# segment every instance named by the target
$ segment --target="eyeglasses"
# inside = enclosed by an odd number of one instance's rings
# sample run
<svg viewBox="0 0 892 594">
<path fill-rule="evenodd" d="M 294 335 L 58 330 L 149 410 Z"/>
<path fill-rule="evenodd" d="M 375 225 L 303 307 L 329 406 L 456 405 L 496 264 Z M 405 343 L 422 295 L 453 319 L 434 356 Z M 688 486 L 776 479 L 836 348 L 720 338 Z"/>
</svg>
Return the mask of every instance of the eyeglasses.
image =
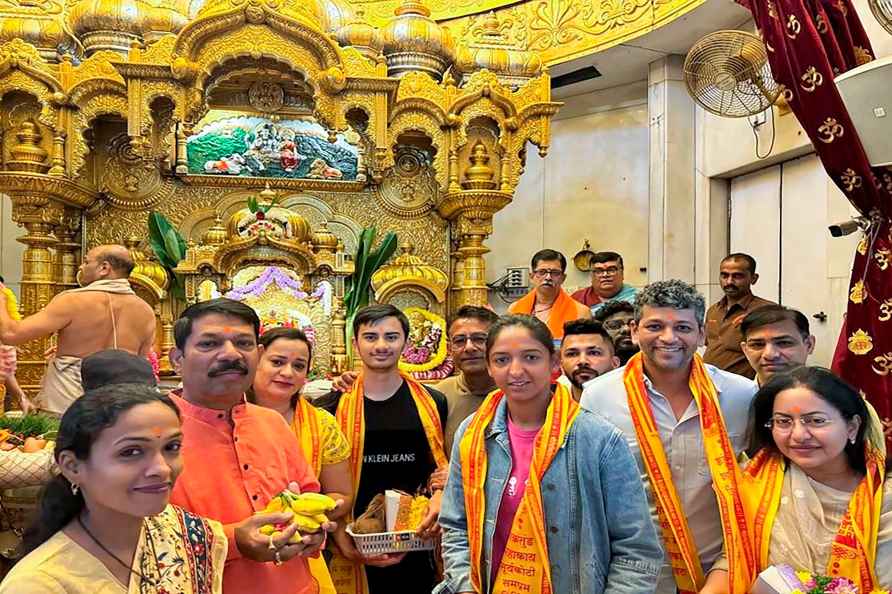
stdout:
<svg viewBox="0 0 892 594">
<path fill-rule="evenodd" d="M 541 269 L 533 271 L 533 275 L 539 278 L 553 277 L 555 278 L 560 277 L 563 273 L 563 271 L 556 269 Z"/>
<path fill-rule="evenodd" d="M 474 334 L 466 336 L 464 335 L 458 335 L 451 337 L 450 342 L 451 346 L 455 349 L 460 349 L 465 348 L 467 342 L 470 341 L 475 346 L 479 348 L 485 347 L 487 338 L 487 334 L 481 334 Z"/>
<path fill-rule="evenodd" d="M 833 424 L 833 420 L 823 415 L 803 415 L 797 419 L 808 432 L 819 431 Z M 797 418 L 781 415 L 773 415 L 763 426 L 779 433 L 785 434 L 792 431 Z"/>
<path fill-rule="evenodd" d="M 613 267 L 603 268 L 593 268 L 592 271 L 593 275 L 598 276 L 613 276 L 623 269 L 618 267 L 614 266 Z"/>
<path fill-rule="evenodd" d="M 607 330 L 611 330 L 615 331 L 620 330 L 630 325 L 633 319 L 623 320 L 625 319 L 613 319 L 613 320 L 604 321 L 603 325 Z"/>
</svg>

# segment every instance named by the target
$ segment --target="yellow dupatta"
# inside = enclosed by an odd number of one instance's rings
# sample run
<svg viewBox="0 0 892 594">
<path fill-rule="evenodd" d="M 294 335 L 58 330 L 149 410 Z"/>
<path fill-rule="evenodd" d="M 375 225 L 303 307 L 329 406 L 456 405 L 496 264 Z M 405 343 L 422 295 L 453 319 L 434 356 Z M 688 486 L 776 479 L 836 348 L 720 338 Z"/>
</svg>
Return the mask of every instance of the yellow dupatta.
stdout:
<svg viewBox="0 0 892 594">
<path fill-rule="evenodd" d="M 826 575 L 844 577 L 853 581 L 860 592 L 872 592 L 878 585 L 874 568 L 875 564 L 885 475 L 885 456 L 866 439 L 865 443 L 867 470 L 864 478 L 852 494 L 848 509 L 840 524 L 831 546 Z M 745 516 L 743 521 L 753 527 L 753 538 L 749 552 L 738 547 L 727 547 L 729 570 L 734 570 L 745 564 L 747 558 L 755 556 L 757 563 L 753 571 L 747 573 L 749 584 L 732 584 L 732 594 L 746 593 L 761 571 L 768 567 L 769 552 L 771 533 L 778 511 L 787 463 L 780 453 L 764 449 L 757 453 L 744 470 L 740 493 L 744 506 Z"/>
<path fill-rule="evenodd" d="M 323 448 L 320 423 L 316 408 L 303 397 L 298 397 L 298 401 L 292 418 L 291 427 L 300 444 L 302 453 L 316 476 L 320 478 L 322 467 L 322 448 Z M 335 594 L 336 590 L 329 570 L 325 560 L 320 554 L 315 557 L 307 557 L 308 567 L 311 574 L 319 586 L 319 594 Z"/>
<path fill-rule="evenodd" d="M 491 592 L 498 593 L 520 591 L 536 594 L 551 594 L 552 589 L 545 520 L 540 484 L 541 480 L 563 443 L 580 410 L 568 389 L 558 384 L 547 410 L 545 422 L 535 438 L 528 483 L 514 518 L 502 561 Z M 481 573 L 486 505 L 485 486 L 487 475 L 487 459 L 485 443 L 485 431 L 492 421 L 504 396 L 502 390 L 496 390 L 487 397 L 468 426 L 459 446 L 465 500 L 468 534 L 471 556 L 471 580 L 476 593 L 484 592 Z"/>
<path fill-rule="evenodd" d="M 335 416 L 341 429 L 347 438 L 351 447 L 350 458 L 355 502 L 359 487 L 362 467 L 365 427 L 363 407 L 364 400 L 363 375 L 360 374 L 347 393 L 343 394 L 339 402 Z M 416 407 L 435 462 L 438 467 L 446 466 L 448 462 L 444 448 L 444 433 L 436 403 L 422 384 L 405 374 L 400 373 L 406 383 Z M 365 594 L 369 591 L 362 563 L 355 563 L 339 555 L 335 555 L 331 563 L 330 569 L 335 588 L 339 594 Z M 353 521 L 353 511 L 348 516 L 347 522 Z"/>
<path fill-rule="evenodd" d="M 322 467 L 322 445 L 321 427 L 316 408 L 303 397 L 299 397 L 292 419 L 291 427 L 299 442 L 304 456 L 316 476 L 320 475 Z"/>
<path fill-rule="evenodd" d="M 630 413 L 634 425 L 642 459 L 648 476 L 659 518 L 663 540 L 678 588 L 681 594 L 697 592 L 703 587 L 705 580 L 697 549 L 673 482 L 667 459 L 655 422 L 644 382 L 643 360 L 640 353 L 632 357 L 625 367 L 624 380 Z M 695 354 L 690 373 L 689 386 L 698 408 L 705 453 L 712 476 L 726 543 L 750 543 L 749 529 L 743 520 L 743 507 L 739 494 L 740 471 L 736 462 L 736 457 L 727 434 L 716 391 L 700 356 Z M 754 568 L 756 560 L 744 557 L 745 567 Z M 730 579 L 739 581 L 740 577 L 731 571 Z"/>
</svg>

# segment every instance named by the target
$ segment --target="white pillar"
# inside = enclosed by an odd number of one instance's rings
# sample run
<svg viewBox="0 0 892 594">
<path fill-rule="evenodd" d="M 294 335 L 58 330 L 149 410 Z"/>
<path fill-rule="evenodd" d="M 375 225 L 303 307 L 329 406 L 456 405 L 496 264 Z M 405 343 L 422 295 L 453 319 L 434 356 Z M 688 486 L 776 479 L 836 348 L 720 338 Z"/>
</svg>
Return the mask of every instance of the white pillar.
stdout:
<svg viewBox="0 0 892 594">
<path fill-rule="evenodd" d="M 691 283 L 695 283 L 696 247 L 695 153 L 695 106 L 687 92 L 683 77 L 684 56 L 670 55 L 649 64 L 648 81 L 648 111 L 650 131 L 649 238 L 648 277 L 649 281 L 677 278 Z"/>
</svg>

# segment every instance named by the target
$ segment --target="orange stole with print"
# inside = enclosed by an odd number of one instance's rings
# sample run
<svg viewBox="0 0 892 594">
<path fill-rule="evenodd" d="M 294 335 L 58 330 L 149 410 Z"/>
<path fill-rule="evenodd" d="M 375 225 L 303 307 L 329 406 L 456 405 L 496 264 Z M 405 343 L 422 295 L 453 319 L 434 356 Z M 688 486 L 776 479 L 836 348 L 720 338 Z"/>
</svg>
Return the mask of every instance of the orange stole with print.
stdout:
<svg viewBox="0 0 892 594">
<path fill-rule="evenodd" d="M 547 325 L 554 339 L 558 339 L 563 337 L 564 331 L 563 326 L 565 322 L 577 319 L 577 302 L 565 291 L 561 289 L 552 307 L 551 313 L 548 318 Z M 536 290 L 534 289 L 526 295 L 509 306 L 509 312 L 513 314 L 521 314 L 534 316 L 534 310 L 536 299 Z"/>
<path fill-rule="evenodd" d="M 876 558 L 879 523 L 883 501 L 883 486 L 885 474 L 885 456 L 866 440 L 865 447 L 866 451 L 867 471 L 864 478 L 852 494 L 848 509 L 841 522 L 832 544 L 825 575 L 845 577 L 853 581 L 860 592 L 870 592 L 879 586 L 874 569 Z M 742 551 L 738 548 L 728 550 L 729 569 L 734 570 L 745 563 L 747 557 L 754 556 L 758 562 L 753 572 L 748 575 L 749 582 L 742 585 L 732 584 L 732 594 L 745 593 L 763 570 L 768 567 L 770 539 L 772 528 L 778 512 L 786 466 L 786 462 L 780 454 L 764 449 L 758 452 L 743 471 L 743 478 L 740 491 L 745 513 L 744 523 L 753 527 L 753 547 L 751 551 Z"/>
<path fill-rule="evenodd" d="M 514 518 L 502 561 L 491 592 L 502 594 L 551 594 L 552 589 L 543 504 L 540 483 L 546 471 L 561 447 L 580 409 L 567 388 L 558 384 L 547 410 L 545 422 L 535 438 L 528 483 Z M 471 557 L 471 581 L 476 593 L 483 593 L 483 580 L 481 574 L 485 513 L 486 509 L 485 488 L 487 473 L 487 458 L 485 444 L 485 431 L 492 421 L 504 396 L 502 390 L 496 390 L 487 397 L 468 426 L 459 447 L 465 498 L 468 535 Z"/>
<path fill-rule="evenodd" d="M 672 567 L 674 579 L 681 593 L 699 592 L 705 581 L 696 546 L 675 488 L 644 383 L 643 361 L 640 353 L 632 357 L 625 367 L 624 380 L 630 413 L 634 425 L 643 463 L 647 472 L 659 518 L 664 545 Z M 743 518 L 743 507 L 739 494 L 740 471 L 736 462 L 736 457 L 726 431 L 715 388 L 699 355 L 695 355 L 692 363 L 689 386 L 698 409 L 705 453 L 713 479 L 725 542 L 749 544 L 751 538 Z M 754 567 L 755 559 L 746 559 L 746 567 Z M 732 573 L 729 577 L 733 580 L 738 578 Z"/>
<path fill-rule="evenodd" d="M 365 428 L 363 406 L 364 398 L 363 377 L 361 373 L 352 386 L 351 391 L 343 394 L 339 402 L 335 416 L 351 447 L 350 464 L 352 473 L 354 502 L 357 495 L 361 476 Z M 435 401 L 421 384 L 407 375 L 400 373 L 408 386 L 419 415 L 426 437 L 437 467 L 442 467 L 448 464 L 444 448 L 444 433 Z M 339 555 L 335 555 L 330 564 L 331 575 L 338 594 L 367 594 L 368 588 L 363 564 L 354 563 Z M 349 524 L 353 519 L 353 511 L 345 519 Z"/>
</svg>

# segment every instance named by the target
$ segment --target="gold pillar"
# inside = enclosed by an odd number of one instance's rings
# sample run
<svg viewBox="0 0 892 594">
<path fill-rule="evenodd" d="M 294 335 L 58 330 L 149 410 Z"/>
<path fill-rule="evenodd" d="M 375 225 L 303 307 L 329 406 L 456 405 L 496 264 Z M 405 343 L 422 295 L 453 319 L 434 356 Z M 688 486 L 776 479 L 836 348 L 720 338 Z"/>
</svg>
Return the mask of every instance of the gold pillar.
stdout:
<svg viewBox="0 0 892 594">
<path fill-rule="evenodd" d="M 176 317 L 172 297 L 164 300 L 160 303 L 161 312 L 160 317 L 160 336 L 157 340 L 158 346 L 159 368 L 159 374 L 163 376 L 168 376 L 175 375 L 176 371 L 171 364 L 169 356 L 171 349 L 175 346 L 175 342 L 173 330 Z"/>
<path fill-rule="evenodd" d="M 453 240 L 457 241 L 457 248 L 453 254 L 453 299 L 450 307 L 453 312 L 463 305 L 485 306 L 488 302 L 488 289 L 486 283 L 485 261 L 483 256 L 490 251 L 483 243 L 492 232 L 492 218 L 493 214 L 511 202 L 511 191 L 495 189 L 498 185 L 494 178 L 494 172 L 489 165 L 488 148 L 478 140 L 473 146 L 469 157 L 470 165 L 465 171 L 459 189 L 448 192 L 438 206 L 438 213 L 452 223 Z M 454 187 L 454 180 L 450 180 L 450 187 Z"/>
<path fill-rule="evenodd" d="M 28 316 L 44 308 L 56 293 L 56 269 L 52 250 L 59 242 L 53 231 L 62 221 L 63 207 L 46 197 L 37 195 L 13 196 L 12 219 L 26 230 L 26 234 L 16 240 L 26 246 L 23 257 L 21 292 L 22 315 Z M 17 378 L 25 392 L 35 393 L 39 388 L 45 366 L 44 353 L 51 343 L 51 337 L 43 337 L 18 346 L 18 363 Z"/>
<path fill-rule="evenodd" d="M 459 237 L 459 254 L 462 274 L 456 297 L 457 306 L 468 305 L 485 306 L 488 302 L 488 289 L 486 283 L 486 275 L 484 255 L 490 251 L 482 242 L 492 233 L 492 221 L 491 216 L 485 219 L 467 219 L 464 215 L 459 217 L 457 224 Z"/>
<path fill-rule="evenodd" d="M 60 224 L 55 229 L 55 234 L 59 240 L 56 245 L 57 283 L 57 292 L 78 287 L 77 276 L 80 264 L 80 243 L 74 240 L 80 228 L 81 214 L 79 210 L 66 208 Z"/>
</svg>

